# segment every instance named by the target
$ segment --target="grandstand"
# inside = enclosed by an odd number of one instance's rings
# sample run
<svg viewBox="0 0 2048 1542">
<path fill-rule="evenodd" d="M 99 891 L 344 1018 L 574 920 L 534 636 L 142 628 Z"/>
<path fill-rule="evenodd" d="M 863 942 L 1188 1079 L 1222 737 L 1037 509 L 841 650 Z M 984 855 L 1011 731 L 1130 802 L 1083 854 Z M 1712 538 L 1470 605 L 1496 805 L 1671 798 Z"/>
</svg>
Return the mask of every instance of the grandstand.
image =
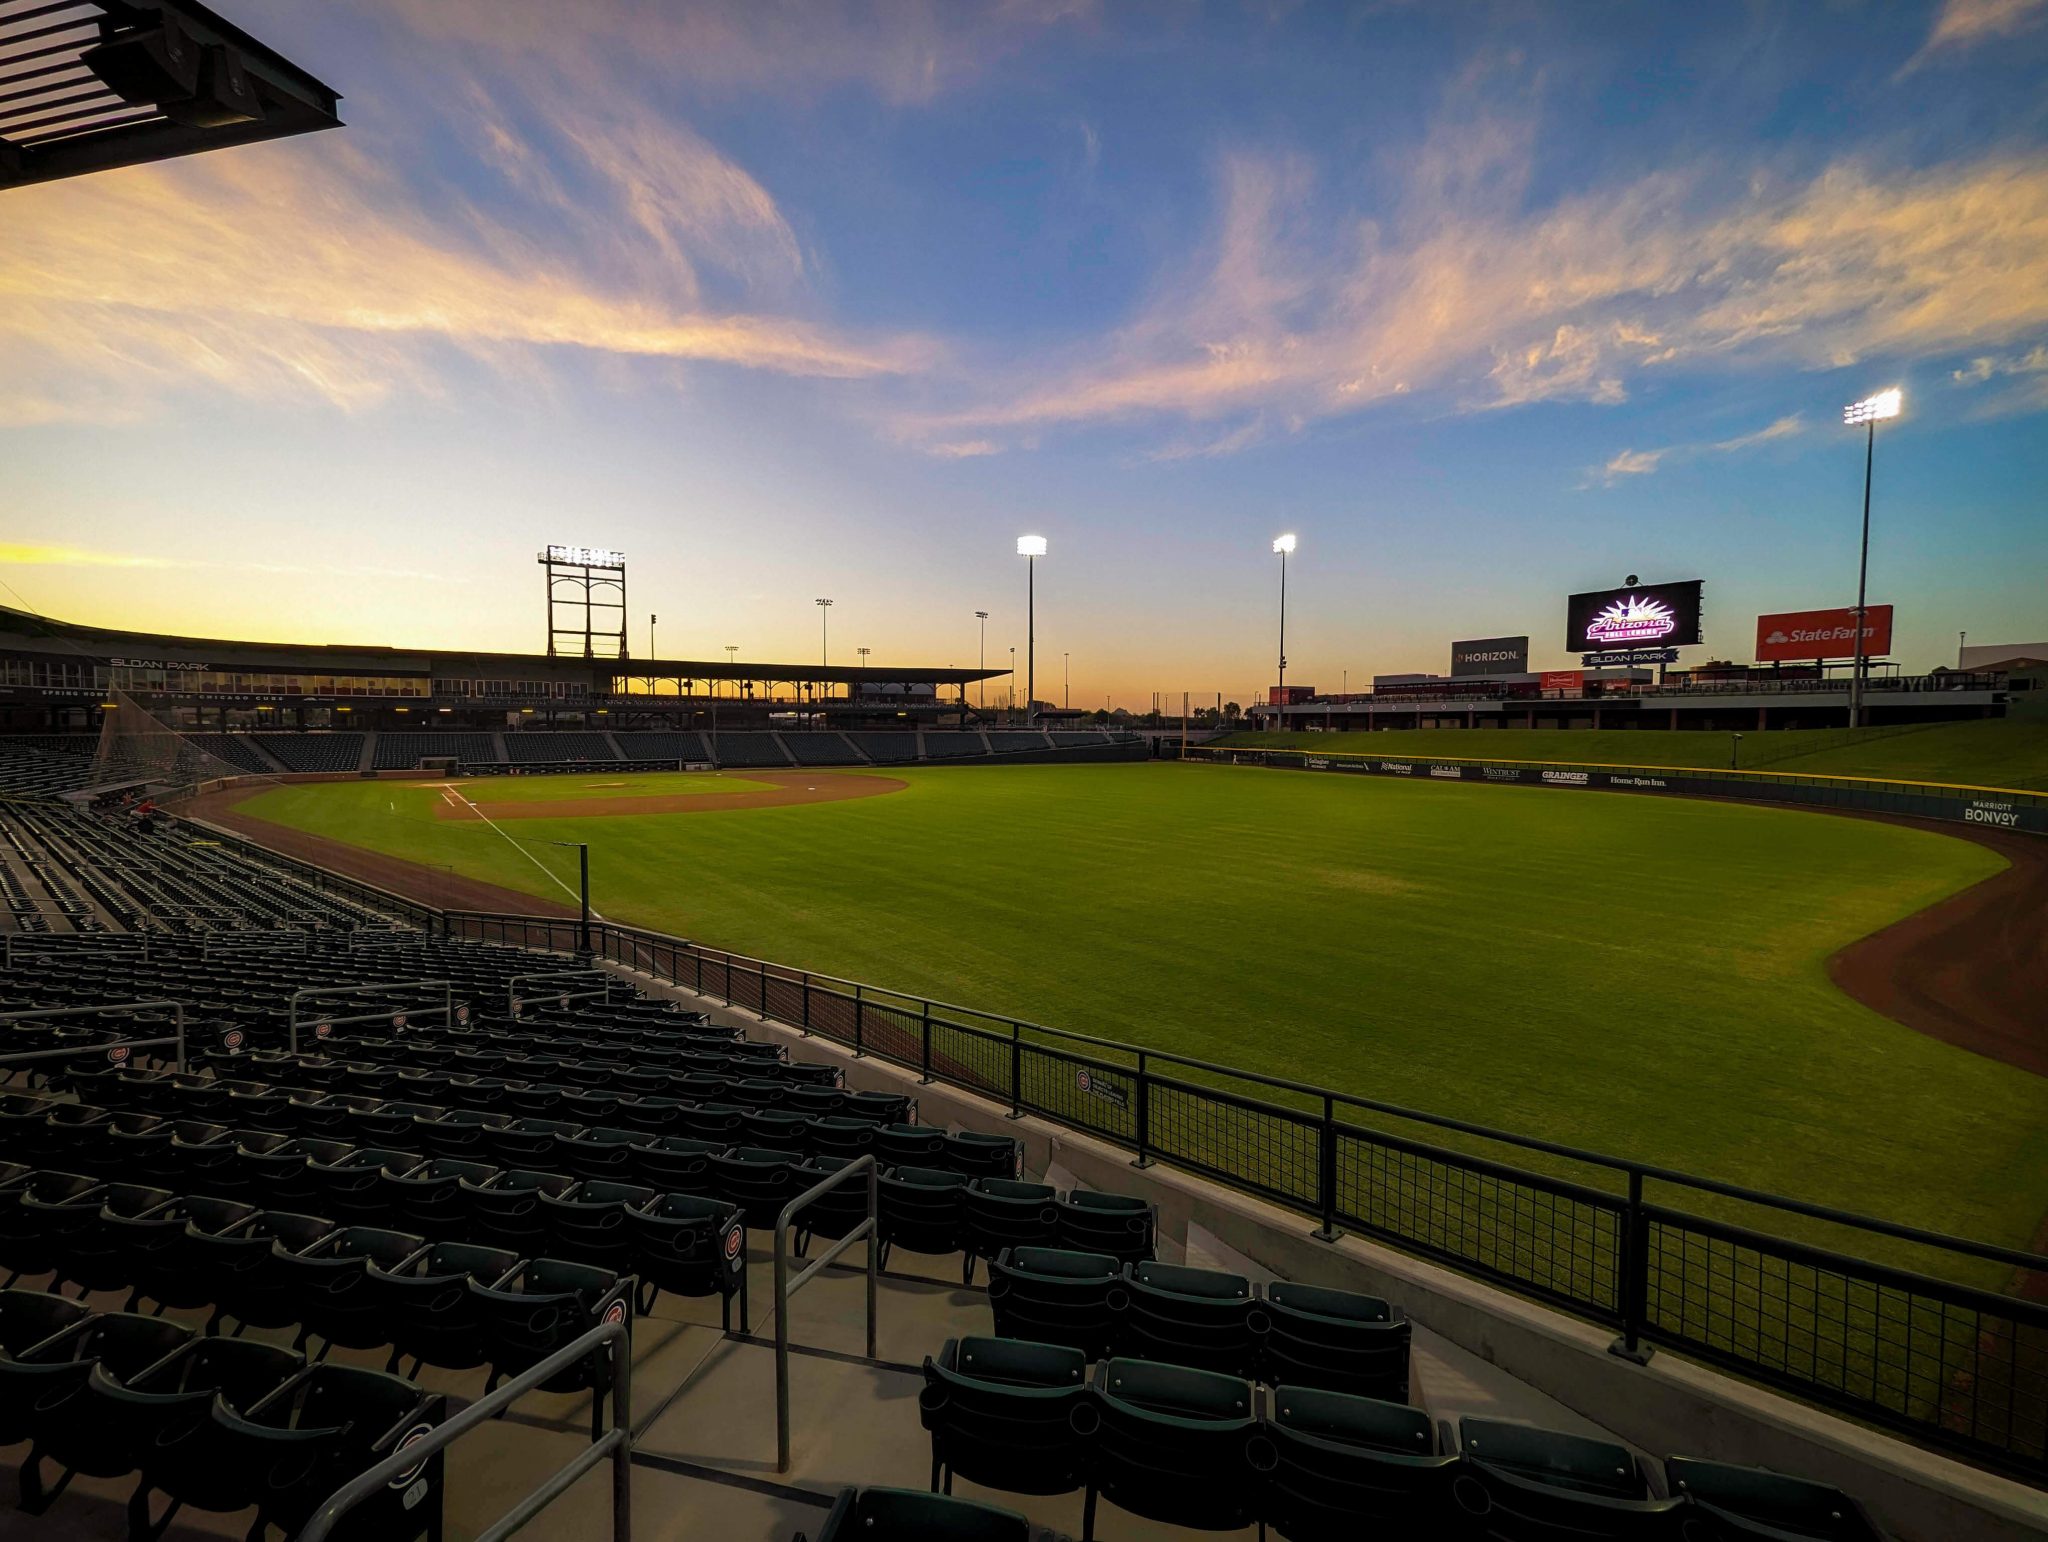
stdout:
<svg viewBox="0 0 2048 1542">
<path fill-rule="evenodd" d="M 297 1533 L 335 1490 L 369 1473 L 353 1537 L 473 1531 L 578 1452 L 616 1462 L 646 1535 L 1032 1536 L 1035 1531 L 1163 1539 L 1264 1528 L 1284 1538 L 1629 1536 L 1855 1538 L 2026 1535 L 2015 1487 L 1781 1400 L 1759 1424 L 1757 1391 L 1717 1399 L 1707 1371 L 1635 1366 L 1482 1284 L 1357 1243 L 1316 1241 L 1284 1217 L 1087 1135 L 1146 1084 L 1060 1071 L 1010 1120 L 971 1029 L 804 981 L 804 1035 L 722 1001 L 746 995 L 729 959 L 618 927 L 579 951 L 578 923 L 437 913 L 181 820 L 150 830 L 10 784 L 0 812 L 0 880 L 12 933 L 0 976 L 15 1077 L 0 1111 L 0 1406 L 21 1472 L 20 1536 L 74 1537 L 139 1493 L 152 1514 L 213 1513 Z M 2039 1387 L 1987 1379 L 1976 1405 L 2004 1409 L 1998 1443 L 2021 1465 L 2040 1462 Z M 608 1492 L 594 1479 L 569 1488 L 533 1535 L 602 1535 Z M 815 1255 L 798 1304 L 777 1299 L 779 1248 Z M 775 1399 L 776 1333 L 788 1339 L 788 1400 Z M 1164 1101 L 1139 1145 L 1176 1139 Z M 399 1446 L 460 1430 L 425 1460 Z M 471 1421 L 516 1398 L 521 1422 Z"/>
</svg>

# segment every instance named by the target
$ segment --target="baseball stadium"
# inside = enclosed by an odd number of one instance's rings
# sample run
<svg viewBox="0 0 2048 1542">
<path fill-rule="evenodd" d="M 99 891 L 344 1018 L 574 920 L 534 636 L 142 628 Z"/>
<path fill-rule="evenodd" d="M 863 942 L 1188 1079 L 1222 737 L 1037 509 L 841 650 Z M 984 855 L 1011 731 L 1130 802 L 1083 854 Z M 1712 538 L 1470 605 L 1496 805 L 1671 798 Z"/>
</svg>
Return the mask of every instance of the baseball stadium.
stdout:
<svg viewBox="0 0 2048 1542">
<path fill-rule="evenodd" d="M 427 621 L 342 644 L 194 636 L 124 619 L 0 607 L 0 1434 L 17 1486 L 0 1537 L 83 1539 L 1045 1539 L 1997 1542 L 2048 1534 L 2048 643 L 1957 645 L 1954 663 L 1922 668 L 1877 603 L 1765 613 L 1707 646 L 1707 601 L 1732 574 L 1522 596 L 1509 625 L 1561 627 L 1563 669 L 1555 639 L 1407 637 L 1449 664 L 1332 691 L 1288 682 L 1288 535 L 1281 537 L 1274 679 L 1249 705 L 1155 691 L 1150 712 L 1076 710 L 1038 682 L 1042 536 L 1020 536 L 1024 654 L 1011 668 L 900 659 L 747 657 L 739 647 L 633 648 L 624 551 L 587 545 L 475 551 L 532 652 Z M 0 1 L 0 89 L 54 58 L 72 73 L 0 102 L 0 193 L 338 127 L 337 94 L 278 52 L 192 0 Z M 1894 391 L 1851 406 L 1863 456 L 1901 405 Z"/>
</svg>

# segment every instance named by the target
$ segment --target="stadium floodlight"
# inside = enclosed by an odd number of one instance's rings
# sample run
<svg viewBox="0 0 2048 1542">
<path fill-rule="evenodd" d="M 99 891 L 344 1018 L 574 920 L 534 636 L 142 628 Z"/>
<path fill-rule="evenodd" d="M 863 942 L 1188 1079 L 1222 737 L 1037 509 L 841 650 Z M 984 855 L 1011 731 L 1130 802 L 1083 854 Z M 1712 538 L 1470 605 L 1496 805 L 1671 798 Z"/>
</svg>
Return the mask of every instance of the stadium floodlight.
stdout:
<svg viewBox="0 0 2048 1542">
<path fill-rule="evenodd" d="M 1844 407 L 1844 422 L 1847 427 L 1899 417 L 1902 409 L 1902 390 L 1894 387 Z"/>
<path fill-rule="evenodd" d="M 815 604 L 819 607 L 821 615 L 821 667 L 829 667 L 829 611 L 834 602 L 831 598 L 817 598 Z"/>
<path fill-rule="evenodd" d="M 1027 556 L 1027 683 L 1026 722 L 1034 721 L 1035 714 L 1035 559 L 1048 553 L 1047 539 L 1039 535 L 1024 535 L 1017 538 L 1016 553 Z"/>
<path fill-rule="evenodd" d="M 1894 386 L 1844 407 L 1844 426 L 1866 426 L 1866 457 L 1853 658 L 1848 721 L 1850 728 L 1862 727 L 1867 662 L 1865 650 L 1867 633 L 1866 617 L 1867 577 L 1875 424 L 1900 417 L 1902 409 L 1902 390 Z"/>
<path fill-rule="evenodd" d="M 984 673 L 984 677 L 978 684 L 981 709 L 986 710 L 986 621 L 990 613 L 978 609 L 975 613 L 979 623 L 979 667 Z"/>
<path fill-rule="evenodd" d="M 1280 581 L 1278 683 L 1284 705 L 1284 685 L 1287 660 L 1285 650 L 1286 563 L 1288 555 L 1297 549 L 1297 536 L 1293 533 L 1286 533 L 1274 539 L 1271 550 L 1280 556 Z"/>
</svg>

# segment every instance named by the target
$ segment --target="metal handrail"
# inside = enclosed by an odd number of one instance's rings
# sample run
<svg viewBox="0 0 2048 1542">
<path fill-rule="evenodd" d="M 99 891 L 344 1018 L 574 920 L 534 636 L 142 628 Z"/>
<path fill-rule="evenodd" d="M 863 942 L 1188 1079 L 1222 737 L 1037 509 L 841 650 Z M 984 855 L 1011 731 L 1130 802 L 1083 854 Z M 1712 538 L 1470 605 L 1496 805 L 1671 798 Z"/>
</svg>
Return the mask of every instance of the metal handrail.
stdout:
<svg viewBox="0 0 2048 1542">
<path fill-rule="evenodd" d="M 572 992 L 549 992 L 547 999 L 564 1005 L 570 1000 L 583 1000 L 598 996 L 608 1002 L 614 984 L 621 983 L 607 970 L 593 968 L 510 975 L 506 985 L 506 1012 L 508 1017 L 516 1016 L 523 1002 L 516 992 L 521 981 L 540 981 L 577 978 L 599 978 L 605 982 L 603 989 Z"/>
<path fill-rule="evenodd" d="M 301 1000 L 309 997 L 365 994 L 381 991 L 420 988 L 440 988 L 445 995 L 441 1011 L 446 1022 L 451 1025 L 456 1021 L 452 981 L 442 980 L 373 981 L 326 987 L 309 987 L 295 991 L 289 999 L 288 1050 L 295 1056 L 298 1052 L 298 1036 Z M 341 1018 L 324 1018 L 320 1020 L 336 1026 L 387 1020 L 394 1014 L 387 1012 L 376 1012 Z M 419 1010 L 430 1013 L 436 1009 L 428 1007 Z"/>
<path fill-rule="evenodd" d="M 96 1015 L 113 1011 L 135 1011 L 168 1007 L 174 1013 L 175 1031 L 172 1037 L 120 1040 L 108 1043 L 0 1054 L 0 1065 L 20 1064 L 46 1059 L 74 1059 L 84 1052 L 103 1050 L 156 1048 L 168 1045 L 176 1046 L 175 1067 L 180 1072 L 187 1070 L 185 1002 L 166 999 L 158 999 L 53 1009 L 40 1009 L 0 1013 L 0 1024 L 31 1020 Z"/>
<path fill-rule="evenodd" d="M 613 1463 L 612 1535 L 616 1542 L 631 1542 L 631 1338 L 624 1321 L 601 1324 L 439 1425 L 411 1444 L 406 1444 L 332 1493 L 298 1534 L 294 1542 L 323 1542 L 346 1515 L 401 1475 L 410 1472 L 464 1434 L 490 1420 L 515 1400 L 601 1347 L 609 1347 L 612 1364 L 612 1427 L 528 1494 L 500 1520 L 479 1534 L 478 1542 L 498 1542 L 513 1535 L 607 1456 Z"/>
<path fill-rule="evenodd" d="M 879 1250 L 878 1221 L 878 1165 L 872 1153 L 855 1159 L 789 1202 L 779 1213 L 775 1227 L 774 1266 L 776 1338 L 775 1355 L 778 1473 L 786 1473 L 790 1467 L 788 1301 L 794 1294 L 856 1242 L 867 1238 L 866 1269 L 866 1357 L 876 1358 L 877 1258 Z M 805 1268 L 793 1282 L 788 1277 L 787 1233 L 797 1212 L 864 1171 L 868 1179 L 868 1214 L 866 1219 Z"/>
</svg>

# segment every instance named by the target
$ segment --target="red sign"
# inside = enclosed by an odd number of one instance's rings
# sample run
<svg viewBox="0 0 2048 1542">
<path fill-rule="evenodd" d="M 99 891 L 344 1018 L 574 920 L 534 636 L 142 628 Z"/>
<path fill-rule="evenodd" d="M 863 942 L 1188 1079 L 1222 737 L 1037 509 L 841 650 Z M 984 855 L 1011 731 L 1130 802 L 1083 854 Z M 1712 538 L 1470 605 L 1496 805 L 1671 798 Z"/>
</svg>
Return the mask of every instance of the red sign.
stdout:
<svg viewBox="0 0 2048 1542">
<path fill-rule="evenodd" d="M 1269 690 L 1269 705 L 1276 706 L 1305 704 L 1313 699 L 1315 692 L 1313 686 L 1271 686 Z"/>
<path fill-rule="evenodd" d="M 1855 654 L 1855 615 L 1853 606 L 1840 608 L 1765 615 L 1758 617 L 1755 658 L 1761 662 L 1853 658 Z M 1893 607 L 1889 605 L 1866 606 L 1864 657 L 1881 657 L 1889 654 L 1892 645 Z"/>
<path fill-rule="evenodd" d="M 1581 692 L 1584 686 L 1584 670 L 1556 670 L 1540 672 L 1540 689 L 1544 692 L 1558 691 Z"/>
</svg>

